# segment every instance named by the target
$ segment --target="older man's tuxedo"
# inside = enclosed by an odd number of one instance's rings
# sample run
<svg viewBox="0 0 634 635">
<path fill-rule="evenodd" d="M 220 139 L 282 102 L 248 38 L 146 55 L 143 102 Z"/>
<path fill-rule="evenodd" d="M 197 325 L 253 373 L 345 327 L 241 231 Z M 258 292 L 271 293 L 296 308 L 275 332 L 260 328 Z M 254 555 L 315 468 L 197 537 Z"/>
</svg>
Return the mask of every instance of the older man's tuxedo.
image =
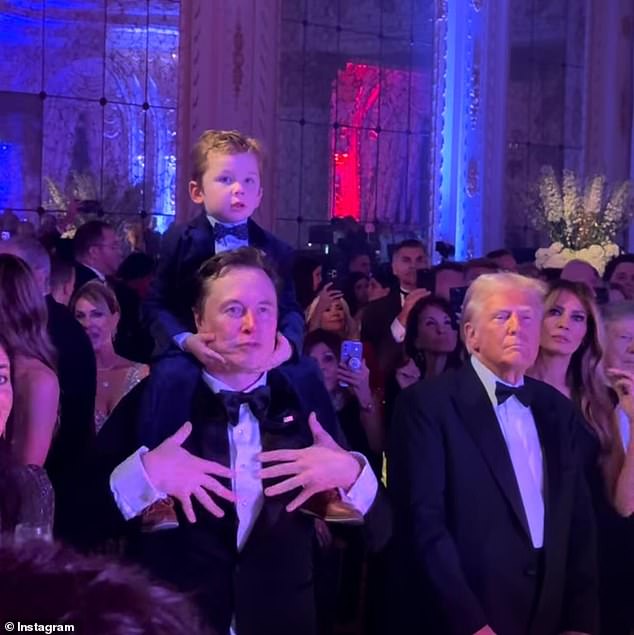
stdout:
<svg viewBox="0 0 634 635">
<path fill-rule="evenodd" d="M 488 394 L 470 363 L 462 369 L 412 386 L 399 396 L 392 424 L 393 434 L 389 464 L 388 485 L 395 505 L 396 583 L 402 582 L 402 598 L 393 623 L 408 610 L 409 633 L 471 635 L 487 624 L 499 635 L 553 635 L 568 630 L 595 633 L 597 616 L 595 538 L 593 514 L 576 447 L 576 433 L 582 425 L 570 401 L 548 385 L 526 378 L 525 384 L 534 397 L 530 405 L 543 455 L 544 549 L 534 550 L 513 466 Z"/>
</svg>

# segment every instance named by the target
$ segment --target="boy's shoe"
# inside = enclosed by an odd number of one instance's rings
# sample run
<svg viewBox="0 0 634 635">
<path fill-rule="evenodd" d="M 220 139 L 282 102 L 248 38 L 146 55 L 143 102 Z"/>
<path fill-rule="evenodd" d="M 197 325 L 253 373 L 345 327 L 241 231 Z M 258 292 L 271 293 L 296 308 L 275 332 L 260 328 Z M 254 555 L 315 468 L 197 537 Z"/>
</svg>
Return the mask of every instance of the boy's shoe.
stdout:
<svg viewBox="0 0 634 635">
<path fill-rule="evenodd" d="M 177 528 L 180 525 L 177 517 L 173 498 L 169 497 L 155 502 L 144 511 L 141 516 L 141 531 L 147 533 Z"/>
</svg>

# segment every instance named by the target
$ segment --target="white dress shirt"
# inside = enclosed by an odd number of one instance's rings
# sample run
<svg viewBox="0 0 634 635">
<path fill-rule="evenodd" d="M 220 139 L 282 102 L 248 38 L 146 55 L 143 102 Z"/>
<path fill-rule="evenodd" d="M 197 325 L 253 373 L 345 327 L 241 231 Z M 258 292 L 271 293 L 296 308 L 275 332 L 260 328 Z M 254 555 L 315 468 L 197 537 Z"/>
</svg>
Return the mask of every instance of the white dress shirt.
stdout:
<svg viewBox="0 0 634 635">
<path fill-rule="evenodd" d="M 390 328 L 393 338 L 396 343 L 400 343 L 404 342 L 405 337 L 406 333 L 406 327 L 401 324 L 397 317 L 393 321 Z M 400 289 L 400 293 L 401 307 L 403 307 L 407 293 Z"/>
<path fill-rule="evenodd" d="M 238 517 L 237 546 L 240 551 L 248 537 L 262 507 L 264 499 L 262 482 L 256 475 L 261 466 L 256 457 L 262 450 L 259 423 L 246 403 L 240 406 L 238 425 L 226 424 L 229 443 L 231 468 L 234 473 L 232 489 L 236 497 L 236 512 Z M 113 470 L 110 479 L 110 487 L 117 505 L 126 520 L 137 516 L 147 507 L 157 500 L 165 498 L 166 494 L 156 489 L 150 481 L 140 457 L 149 450 L 143 446 Z M 361 454 L 351 453 L 363 463 L 362 471 L 354 484 L 347 492 L 340 490 L 342 500 L 353 506 L 356 510 L 365 515 L 375 499 L 378 489 L 378 482 L 367 460 Z M 223 390 L 233 390 L 218 379 L 203 371 L 203 379 L 214 393 Z M 266 373 L 244 392 L 250 392 L 265 384 L 267 377 Z"/>
<path fill-rule="evenodd" d="M 630 441 L 630 423 L 629 418 L 620 406 L 617 409 L 618 421 L 620 434 L 624 449 L 627 453 L 628 446 Z"/>
<path fill-rule="evenodd" d="M 242 240 L 233 235 L 228 235 L 219 240 L 215 239 L 215 255 L 226 251 L 236 249 L 240 247 L 248 246 L 248 240 Z M 183 350 L 185 340 L 193 333 L 187 332 L 182 333 L 179 333 L 173 337 L 174 342 Z M 213 229 L 219 221 L 207 213 L 207 218 Z M 245 221 L 238 223 L 219 223 L 229 228 L 243 224 Z"/>
<path fill-rule="evenodd" d="M 523 380 L 516 384 L 509 384 L 498 377 L 472 354 L 471 362 L 490 399 L 507 447 L 515 475 L 527 520 L 533 545 L 535 549 L 543 547 L 544 517 L 543 478 L 543 459 L 541 446 L 533 415 L 529 407 L 524 406 L 514 395 L 499 405 L 495 394 L 496 382 L 512 386 L 523 385 Z"/>
</svg>

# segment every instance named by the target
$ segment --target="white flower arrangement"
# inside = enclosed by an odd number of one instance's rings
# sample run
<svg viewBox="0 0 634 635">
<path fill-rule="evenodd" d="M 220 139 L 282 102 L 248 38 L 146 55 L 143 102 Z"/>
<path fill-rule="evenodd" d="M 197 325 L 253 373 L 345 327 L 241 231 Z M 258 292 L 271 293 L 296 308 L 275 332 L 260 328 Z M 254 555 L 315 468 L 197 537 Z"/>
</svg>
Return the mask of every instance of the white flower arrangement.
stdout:
<svg viewBox="0 0 634 635">
<path fill-rule="evenodd" d="M 561 268 L 570 260 L 578 259 L 587 261 L 602 274 L 607 263 L 611 258 L 619 254 L 620 250 L 615 242 L 618 232 L 626 226 L 632 216 L 631 181 L 626 181 L 617 185 L 610 194 L 606 193 L 606 178 L 600 174 L 587 182 L 584 189 L 575 173 L 564 169 L 561 187 L 551 166 L 544 166 L 539 184 L 539 198 L 538 213 L 533 219 L 537 228 L 546 229 L 552 242 L 550 247 L 537 250 L 535 263 L 540 268 L 548 267 Z"/>
</svg>

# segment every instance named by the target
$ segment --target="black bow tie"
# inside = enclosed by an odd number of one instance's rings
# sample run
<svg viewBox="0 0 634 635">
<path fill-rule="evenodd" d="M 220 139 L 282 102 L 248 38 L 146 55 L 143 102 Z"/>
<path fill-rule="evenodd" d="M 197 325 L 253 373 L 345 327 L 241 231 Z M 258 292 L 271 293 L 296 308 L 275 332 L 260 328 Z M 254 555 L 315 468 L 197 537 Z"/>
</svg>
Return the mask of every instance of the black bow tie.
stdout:
<svg viewBox="0 0 634 635">
<path fill-rule="evenodd" d="M 217 241 L 221 240 L 229 236 L 233 236 L 240 240 L 248 241 L 248 231 L 247 222 L 234 226 L 228 226 L 217 223 L 214 226 L 214 239 Z"/>
<path fill-rule="evenodd" d="M 239 411 L 242 404 L 247 404 L 254 415 L 261 424 L 267 416 L 271 398 L 270 386 L 266 385 L 247 393 L 243 392 L 220 391 L 218 395 L 224 406 L 227 413 L 229 423 L 234 426 L 238 424 L 239 420 Z"/>
<path fill-rule="evenodd" d="M 506 385 L 499 382 L 496 382 L 495 394 L 499 405 L 503 404 L 510 397 L 514 396 L 526 407 L 530 406 L 531 402 L 531 393 L 529 388 L 525 385 L 515 387 Z"/>
</svg>

